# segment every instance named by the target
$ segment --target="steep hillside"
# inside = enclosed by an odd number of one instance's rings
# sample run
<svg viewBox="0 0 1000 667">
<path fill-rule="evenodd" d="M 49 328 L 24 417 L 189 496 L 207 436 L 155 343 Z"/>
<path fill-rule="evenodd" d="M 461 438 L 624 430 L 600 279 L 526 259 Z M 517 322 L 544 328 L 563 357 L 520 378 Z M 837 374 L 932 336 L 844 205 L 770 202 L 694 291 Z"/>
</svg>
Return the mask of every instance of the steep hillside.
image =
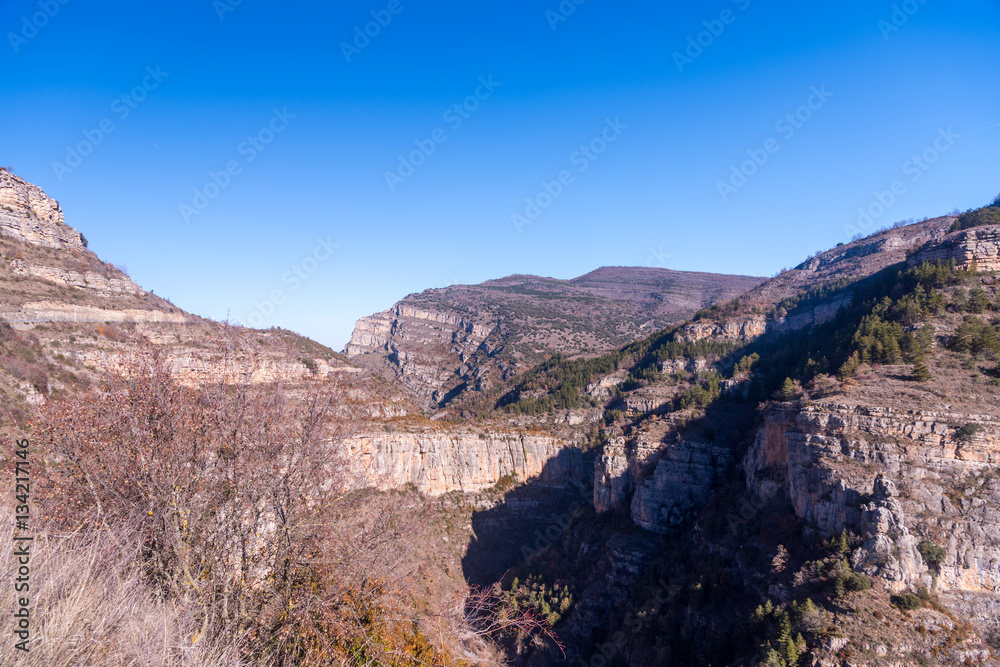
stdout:
<svg viewBox="0 0 1000 667">
<path fill-rule="evenodd" d="M 946 216 L 879 232 L 814 256 L 794 268 L 762 283 L 728 303 L 718 304 L 700 313 L 686 326 L 685 337 L 692 340 L 708 337 L 747 340 L 766 332 L 783 332 L 803 329 L 832 319 L 841 305 L 849 301 L 852 284 L 904 260 L 917 249 L 943 240 L 957 220 L 952 216 Z"/>
<path fill-rule="evenodd" d="M 9 415 L 22 424 L 30 414 L 30 406 L 44 403 L 49 394 L 83 392 L 140 346 L 148 344 L 160 350 L 173 374 L 187 384 L 198 384 L 223 378 L 226 347 L 235 341 L 265 355 L 265 363 L 254 373 L 253 381 L 325 379 L 349 389 L 350 399 L 363 406 L 369 418 L 352 444 L 353 459 L 383 485 L 412 486 L 427 494 L 482 491 L 505 479 L 522 481 L 536 477 L 563 486 L 580 476 L 571 466 L 547 469 L 549 460 L 565 454 L 572 460 L 574 449 L 554 436 L 527 433 L 502 423 L 460 428 L 416 417 L 420 410 L 387 381 L 360 368 L 326 347 L 287 330 L 235 328 L 192 315 L 135 284 L 127 275 L 89 250 L 84 236 L 66 223 L 59 203 L 23 179 L 0 168 L 0 396 L 5 399 Z"/>
<path fill-rule="evenodd" d="M 386 312 L 360 319 L 345 352 L 351 360 L 401 382 L 420 400 L 430 407 L 441 407 L 466 391 L 486 391 L 553 354 L 606 351 L 683 320 L 709 304 L 728 300 L 761 282 L 756 278 L 641 268 L 603 268 L 570 281 L 532 276 L 513 276 L 472 286 L 456 286 L 410 295 Z"/>
<path fill-rule="evenodd" d="M 215 343 L 224 338 L 225 325 L 189 314 L 139 286 L 119 269 L 100 260 L 88 247 L 84 235 L 66 224 L 60 204 L 34 185 L 5 170 L 0 170 L 0 320 L 3 330 L 3 351 L 0 355 L 0 390 L 14 406 L 40 402 L 48 391 L 71 391 L 76 387 L 85 387 L 143 342 L 160 347 L 174 371 L 187 382 L 199 382 L 218 377 L 220 352 Z M 288 331 L 240 329 L 239 336 L 256 340 L 259 348 L 294 375 L 332 374 L 359 379 L 360 372 L 332 350 Z"/>
<path fill-rule="evenodd" d="M 692 664 L 853 666 L 998 664 L 1000 561 L 1000 495 L 993 472 L 1000 457 L 1000 276 L 996 274 L 1000 227 L 984 223 L 968 227 L 952 217 L 890 230 L 819 256 L 769 283 L 780 292 L 753 312 L 746 299 L 702 315 L 703 330 L 690 323 L 590 360 L 554 359 L 523 376 L 495 410 L 519 423 L 545 428 L 596 452 L 592 509 L 576 513 L 503 579 L 514 596 L 528 579 L 532 590 L 569 590 L 574 604 L 555 625 L 570 653 L 548 646 L 535 652 L 529 664 Z M 760 316 L 758 328 L 726 327 L 749 312 Z"/>
</svg>

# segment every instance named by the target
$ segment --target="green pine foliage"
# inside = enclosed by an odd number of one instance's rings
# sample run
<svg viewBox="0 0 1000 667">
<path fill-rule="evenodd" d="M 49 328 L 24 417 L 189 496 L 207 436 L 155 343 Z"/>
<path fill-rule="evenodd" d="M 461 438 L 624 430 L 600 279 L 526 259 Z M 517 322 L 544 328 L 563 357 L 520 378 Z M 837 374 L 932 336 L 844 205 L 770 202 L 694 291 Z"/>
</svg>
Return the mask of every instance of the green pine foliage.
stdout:
<svg viewBox="0 0 1000 667">
<path fill-rule="evenodd" d="M 979 209 L 970 209 L 960 216 L 952 226 L 951 231 L 958 231 L 986 225 L 1000 225 L 1000 206 L 995 199 L 993 204 Z"/>
<path fill-rule="evenodd" d="M 958 268 L 954 261 L 926 263 L 910 268 L 902 264 L 891 267 L 861 282 L 854 291 L 851 306 L 842 308 L 833 320 L 815 327 L 807 334 L 794 334 L 750 345 L 745 352 L 753 351 L 761 355 L 760 369 L 766 375 L 767 391 L 780 390 L 786 376 L 806 383 L 819 373 L 836 374 L 842 381 L 853 377 L 863 365 L 916 363 L 932 348 L 936 337 L 932 328 L 926 322 L 927 318 L 945 313 L 949 306 L 948 291 L 965 296 L 964 286 L 976 273 Z M 993 350 L 995 329 L 992 334 L 983 326 L 970 321 L 969 327 L 978 327 L 969 338 L 968 349 L 981 353 Z M 967 298 L 965 305 L 959 304 L 963 311 L 969 307 Z M 951 307 L 955 307 L 953 296 Z"/>
<path fill-rule="evenodd" d="M 788 401 L 793 400 L 797 394 L 797 389 L 794 382 L 791 378 L 786 377 L 779 393 L 780 400 Z"/>
<path fill-rule="evenodd" d="M 521 609 L 530 609 L 546 620 L 550 626 L 555 626 L 570 610 L 574 602 L 574 597 L 568 587 L 563 583 L 558 582 L 549 585 L 540 577 L 529 575 L 523 583 L 517 577 L 513 581 L 510 590 L 504 593 L 503 598 L 504 609 L 508 612 L 515 612 Z"/>
<path fill-rule="evenodd" d="M 956 330 L 949 347 L 954 351 L 962 353 L 969 353 L 976 357 L 983 355 L 990 355 L 994 356 L 1000 353 L 1000 338 L 995 327 L 977 316 L 967 316 L 962 323 Z"/>
<path fill-rule="evenodd" d="M 942 547 L 930 541 L 922 541 L 919 546 L 918 549 L 925 561 L 936 574 L 947 558 L 947 551 Z"/>
<path fill-rule="evenodd" d="M 799 665 L 802 656 L 806 649 L 806 643 L 801 633 L 793 633 L 793 615 L 800 615 L 800 611 L 796 609 L 791 613 L 768 600 L 764 605 L 758 606 L 751 616 L 750 624 L 755 634 L 766 637 L 758 656 L 759 664 L 769 667 L 793 667 Z M 807 603 L 815 607 L 808 599 Z"/>
<path fill-rule="evenodd" d="M 701 383 L 683 392 L 676 400 L 676 408 L 682 410 L 690 408 L 694 408 L 698 409 L 706 407 L 719 397 L 720 393 L 722 378 L 718 373 L 714 372 L 705 373 Z"/>
<path fill-rule="evenodd" d="M 932 375 L 925 362 L 925 361 L 922 355 L 914 360 L 911 378 L 913 381 L 920 382 L 926 382 L 932 379 Z"/>
</svg>

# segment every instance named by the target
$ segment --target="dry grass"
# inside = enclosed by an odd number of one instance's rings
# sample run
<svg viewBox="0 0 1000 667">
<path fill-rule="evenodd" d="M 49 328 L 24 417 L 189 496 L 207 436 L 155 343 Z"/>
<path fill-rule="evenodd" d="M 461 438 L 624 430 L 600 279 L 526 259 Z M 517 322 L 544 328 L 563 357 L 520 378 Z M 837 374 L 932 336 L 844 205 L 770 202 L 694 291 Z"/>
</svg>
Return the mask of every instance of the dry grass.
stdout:
<svg viewBox="0 0 1000 667">
<path fill-rule="evenodd" d="M 30 598 L 31 636 L 27 655 L 13 648 L 14 619 L 11 612 L 0 615 L 0 633 L 8 643 L 0 652 L 0 663 L 28 666 L 63 667 L 82 665 L 100 665 L 110 667 L 154 666 L 223 667 L 239 665 L 237 642 L 223 644 L 193 640 L 198 627 L 193 611 L 177 603 L 158 601 L 152 588 L 145 582 L 140 568 L 139 541 L 135 533 L 125 530 L 118 534 L 102 531 L 89 535 L 73 534 L 63 535 L 40 529 L 31 548 Z M 14 588 L 14 578 L 17 565 L 10 548 L 0 549 L 0 607 L 8 611 L 17 609 Z M 12 545 L 13 522 L 5 521 L 0 524 L 0 544 Z"/>
</svg>

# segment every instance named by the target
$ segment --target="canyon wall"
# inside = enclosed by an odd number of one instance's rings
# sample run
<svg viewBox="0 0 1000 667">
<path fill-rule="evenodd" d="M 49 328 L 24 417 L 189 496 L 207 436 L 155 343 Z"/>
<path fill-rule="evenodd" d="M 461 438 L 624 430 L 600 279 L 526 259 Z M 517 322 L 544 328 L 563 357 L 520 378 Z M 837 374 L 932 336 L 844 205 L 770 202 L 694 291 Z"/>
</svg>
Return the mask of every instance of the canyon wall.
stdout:
<svg viewBox="0 0 1000 667">
<path fill-rule="evenodd" d="M 675 442 L 663 443 L 640 438 L 615 438 L 605 445 L 601 454 L 595 460 L 594 507 L 599 512 L 619 511 L 627 512 L 635 524 L 647 530 L 663 533 L 682 524 L 696 513 L 709 498 L 716 481 L 733 462 L 733 452 L 731 447 L 678 438 Z"/>
<path fill-rule="evenodd" d="M 470 371 L 467 361 L 482 347 L 494 328 L 451 313 L 425 310 L 400 303 L 390 310 L 359 319 L 344 353 L 351 359 L 359 360 L 367 356 L 385 359 L 393 368 L 401 383 L 422 399 L 437 402 L 443 399 L 443 387 L 456 377 Z"/>
<path fill-rule="evenodd" d="M 350 439 L 347 444 L 347 453 L 357 473 L 363 475 L 382 488 L 412 485 L 424 493 L 435 496 L 454 491 L 475 492 L 487 489 L 506 479 L 521 482 L 532 481 L 535 485 L 564 487 L 583 478 L 581 451 L 551 436 L 504 429 L 486 431 L 457 427 L 449 428 L 441 427 L 411 428 L 388 426 L 382 429 L 371 429 Z"/>
<path fill-rule="evenodd" d="M 954 411 L 945 406 L 932 410 L 899 410 L 891 407 L 861 406 L 830 402 L 796 408 L 786 404 L 768 412 L 744 461 L 749 489 L 762 497 L 772 497 L 780 493 L 790 501 L 795 512 L 820 537 L 831 537 L 845 528 L 861 536 L 865 543 L 851 556 L 856 567 L 883 578 L 894 591 L 935 584 L 939 589 L 972 593 L 1000 593 L 1000 480 L 994 470 L 1000 461 L 1000 419 Z M 925 540 L 946 548 L 947 557 L 934 578 L 916 548 Z"/>
</svg>

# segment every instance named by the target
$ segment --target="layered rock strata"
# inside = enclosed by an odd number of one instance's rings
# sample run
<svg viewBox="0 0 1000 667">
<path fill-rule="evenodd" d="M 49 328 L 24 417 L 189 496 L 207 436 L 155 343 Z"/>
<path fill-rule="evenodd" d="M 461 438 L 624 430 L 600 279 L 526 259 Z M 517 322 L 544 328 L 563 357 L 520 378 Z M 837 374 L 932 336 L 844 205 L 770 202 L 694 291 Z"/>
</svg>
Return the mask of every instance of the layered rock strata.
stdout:
<svg viewBox="0 0 1000 667">
<path fill-rule="evenodd" d="M 80 233 L 66 225 L 61 207 L 58 202 L 48 196 L 38 187 L 5 170 L 0 170 L 0 234 L 39 246 L 60 249 L 83 249 L 84 245 Z"/>
<path fill-rule="evenodd" d="M 383 431 L 370 431 L 352 438 L 347 444 L 347 454 L 357 473 L 383 489 L 412 485 L 422 492 L 431 495 L 439 495 L 453 491 L 476 492 L 490 488 L 503 480 L 525 482 L 530 481 L 537 485 L 565 486 L 583 478 L 581 451 L 551 436 L 510 430 L 495 430 L 484 432 L 461 428 L 407 428 L 390 426 Z"/>
<path fill-rule="evenodd" d="M 894 408 L 826 403 L 797 409 L 785 405 L 769 412 L 744 460 L 749 489 L 767 498 L 782 493 L 791 503 L 796 514 L 821 536 L 830 537 L 846 529 L 862 537 L 865 543 L 851 557 L 856 566 L 883 578 L 894 591 L 931 584 L 928 568 L 916 547 L 926 541 L 944 548 L 948 557 L 939 565 L 934 582 L 943 590 L 1000 593 L 1000 483 L 994 471 L 1000 460 L 1000 422 L 994 417 L 953 412 L 949 409 L 901 411 Z"/>
</svg>

